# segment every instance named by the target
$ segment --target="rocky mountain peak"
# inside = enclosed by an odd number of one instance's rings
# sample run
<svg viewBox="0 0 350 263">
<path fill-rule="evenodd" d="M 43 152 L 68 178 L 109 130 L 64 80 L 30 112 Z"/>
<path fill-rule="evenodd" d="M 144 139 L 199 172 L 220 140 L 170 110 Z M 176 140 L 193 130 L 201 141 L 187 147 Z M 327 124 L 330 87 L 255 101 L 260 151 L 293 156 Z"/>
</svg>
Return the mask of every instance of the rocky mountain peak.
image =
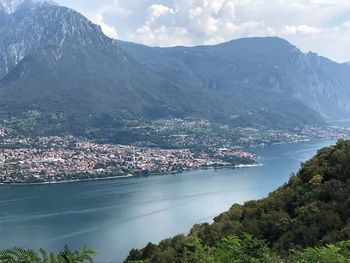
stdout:
<svg viewBox="0 0 350 263">
<path fill-rule="evenodd" d="M 100 27 L 94 24 L 82 15 L 74 10 L 56 5 L 51 2 L 36 0 L 0 0 L 0 7 L 6 3 L 7 10 L 15 10 L 13 14 L 8 14 L 3 17 L 3 23 L 1 20 L 1 8 L 0 11 L 0 27 L 1 31 L 0 38 L 0 79 L 7 75 L 26 56 L 37 50 L 42 50 L 50 47 L 56 50 L 61 50 L 65 47 L 86 47 L 111 49 L 115 52 L 121 52 L 115 44 L 113 40 L 104 35 Z M 26 12 L 16 12 L 25 9 Z M 15 19 L 6 19 L 11 17 Z M 16 10 L 16 4 L 18 5 Z"/>
<path fill-rule="evenodd" d="M 31 8 L 31 9 L 39 7 L 45 5 L 56 5 L 55 3 L 49 0 L 0 0 L 0 11 L 2 11 L 6 13 L 7 14 L 11 14 L 23 8 Z"/>
</svg>

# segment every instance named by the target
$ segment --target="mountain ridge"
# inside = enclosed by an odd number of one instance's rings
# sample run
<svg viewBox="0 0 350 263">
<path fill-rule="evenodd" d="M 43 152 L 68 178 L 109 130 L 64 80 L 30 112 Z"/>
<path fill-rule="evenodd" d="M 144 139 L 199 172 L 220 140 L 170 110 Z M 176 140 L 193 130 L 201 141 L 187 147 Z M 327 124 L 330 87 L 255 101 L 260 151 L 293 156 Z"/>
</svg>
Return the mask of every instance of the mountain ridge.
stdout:
<svg viewBox="0 0 350 263">
<path fill-rule="evenodd" d="M 350 78 L 344 77 L 344 73 L 349 72 L 347 67 L 312 53 L 305 55 L 297 48 L 284 39 L 272 37 L 244 38 L 216 45 L 192 47 L 154 48 L 122 41 L 118 42 L 122 48 L 129 52 L 139 61 L 144 63 L 157 71 L 172 71 L 181 69 L 183 73 L 198 79 L 202 85 L 213 86 L 217 88 L 219 84 L 228 90 L 230 83 L 217 79 L 225 76 L 226 80 L 233 82 L 244 76 L 240 83 L 234 83 L 239 86 L 254 74 L 260 74 L 260 80 L 256 80 L 253 84 L 263 86 L 267 89 L 271 86 L 277 90 L 284 86 L 286 92 L 290 91 L 289 88 L 294 89 L 294 97 L 306 105 L 312 103 L 311 108 L 318 112 L 326 119 L 332 119 L 341 114 L 348 115 L 350 107 L 347 102 L 350 97 L 349 91 L 350 83 Z M 193 64 L 189 66 L 188 61 L 201 60 L 202 64 L 207 64 L 217 68 L 223 72 L 223 76 L 212 76 L 210 80 L 207 75 L 214 75 L 210 71 L 202 72 L 203 68 L 193 70 Z M 322 74 L 329 74 L 326 80 L 322 79 Z M 338 88 L 337 92 L 332 91 L 334 87 Z M 327 100 L 336 100 L 328 104 Z M 232 70 L 241 71 L 232 77 L 236 73 Z M 332 68 L 333 72 L 329 72 L 328 68 Z M 265 70 L 264 74 L 260 73 Z"/>
<path fill-rule="evenodd" d="M 35 9 L 44 6 L 57 5 L 56 3 L 50 0 L 0 0 L 0 11 L 2 11 L 8 15 L 10 15 L 22 9 Z"/>
<path fill-rule="evenodd" d="M 343 111 L 347 115 L 348 105 L 347 100 L 349 96 L 343 92 L 341 98 L 336 97 L 332 103 L 327 102 L 335 94 L 333 75 L 346 73 L 348 67 L 340 69 L 340 65 L 319 58 L 311 59 L 304 55 L 287 41 L 279 38 L 251 38 L 235 40 L 217 45 L 192 47 L 156 48 L 114 40 L 103 34 L 100 26 L 94 24 L 79 13 L 69 8 L 46 4 L 37 8 L 23 8 L 9 15 L 10 19 L 0 27 L 0 95 L 2 99 L 0 106 L 0 117 L 4 120 L 15 118 L 20 120 L 34 117 L 41 122 L 36 130 L 45 133 L 44 125 L 53 122 L 60 131 L 72 132 L 69 127 L 81 126 L 80 132 L 95 127 L 95 118 L 105 118 L 109 120 L 144 120 L 173 117 L 206 119 L 234 126 L 243 127 L 290 129 L 299 127 L 323 125 L 326 118 Z M 321 82 L 318 71 L 324 70 L 330 77 Z M 339 90 L 349 82 L 345 79 L 339 83 Z"/>
<path fill-rule="evenodd" d="M 91 116 L 103 116 L 108 115 L 110 119 L 138 119 L 146 117 L 160 118 L 170 116 L 185 116 L 189 113 L 196 112 L 194 116 L 220 116 L 222 107 L 219 102 L 223 102 L 226 98 L 220 98 L 214 102 L 216 95 L 209 92 L 201 91 L 199 87 L 192 87 L 187 90 L 188 84 L 181 82 L 181 86 L 175 81 L 170 81 L 135 61 L 130 55 L 119 47 L 114 40 L 109 38 L 103 34 L 100 27 L 93 24 L 79 13 L 67 8 L 54 6 L 50 7 L 45 6 L 35 10 L 21 11 L 13 14 L 15 24 L 8 27 L 0 37 L 1 65 L 6 65 L 2 69 L 2 77 L 0 81 L 1 111 L 6 118 L 17 117 L 9 114 L 31 111 L 38 112 L 45 119 L 44 123 L 55 121 L 60 125 L 60 121 L 64 122 L 69 121 L 69 126 L 80 126 L 76 123 L 81 121 L 88 122 Z M 56 120 L 57 115 L 62 116 L 62 112 L 64 116 L 62 120 Z M 196 101 L 195 106 L 191 102 L 192 98 Z M 210 113 L 205 109 L 210 105 Z M 203 97 L 201 93 L 209 94 Z M 84 129 L 89 125 L 84 123 Z M 27 33 L 33 31 L 33 35 Z"/>
</svg>

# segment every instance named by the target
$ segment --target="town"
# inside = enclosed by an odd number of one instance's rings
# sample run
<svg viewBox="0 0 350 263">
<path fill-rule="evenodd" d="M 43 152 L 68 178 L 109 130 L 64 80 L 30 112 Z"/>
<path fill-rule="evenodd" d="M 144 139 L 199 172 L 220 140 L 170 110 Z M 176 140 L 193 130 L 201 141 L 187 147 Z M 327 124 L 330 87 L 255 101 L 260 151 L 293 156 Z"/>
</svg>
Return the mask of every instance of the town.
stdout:
<svg viewBox="0 0 350 263">
<path fill-rule="evenodd" d="M 223 167 L 255 164 L 255 155 L 249 152 L 242 151 L 235 148 L 224 148 L 212 149 L 210 154 L 203 152 L 195 153 L 188 149 L 173 149 L 145 148 L 126 145 L 98 144 L 85 139 L 69 136 L 53 137 L 39 137 L 33 138 L 15 137 L 3 138 L 0 156 L 0 183 L 8 184 L 64 182 L 68 181 L 130 176 L 175 173 L 190 169 L 213 167 Z M 5 136 L 5 130 L 0 133 Z"/>
<path fill-rule="evenodd" d="M 350 137 L 350 128 L 331 126 L 322 126 L 318 127 L 306 126 L 302 128 L 288 129 L 268 129 L 252 127 L 236 127 L 228 125 L 213 123 L 206 120 L 182 119 L 173 119 L 159 120 L 127 128 L 143 140 L 137 143 L 142 144 L 145 142 L 158 145 L 162 147 L 183 148 L 193 148 L 204 147 L 215 148 L 237 146 L 243 147 L 264 146 L 274 144 L 287 143 L 319 139 L 345 139 Z"/>
<path fill-rule="evenodd" d="M 21 135 L 12 129 L 0 126 L 0 184 L 50 183 L 120 177 L 139 176 L 172 173 L 178 173 L 186 170 L 213 167 L 236 167 L 257 165 L 257 156 L 252 152 L 255 146 L 264 146 L 274 144 L 286 143 L 316 139 L 344 139 L 350 137 L 350 132 L 349 128 L 333 127 L 307 127 L 293 131 L 279 130 L 261 130 L 248 127 L 244 128 L 215 125 L 206 120 L 193 120 L 171 119 L 145 123 L 128 128 L 124 134 L 130 133 L 138 136 L 132 136 L 140 139 L 124 142 L 112 141 L 108 138 L 104 139 L 88 139 L 84 137 L 64 136 L 35 136 L 29 137 Z"/>
</svg>

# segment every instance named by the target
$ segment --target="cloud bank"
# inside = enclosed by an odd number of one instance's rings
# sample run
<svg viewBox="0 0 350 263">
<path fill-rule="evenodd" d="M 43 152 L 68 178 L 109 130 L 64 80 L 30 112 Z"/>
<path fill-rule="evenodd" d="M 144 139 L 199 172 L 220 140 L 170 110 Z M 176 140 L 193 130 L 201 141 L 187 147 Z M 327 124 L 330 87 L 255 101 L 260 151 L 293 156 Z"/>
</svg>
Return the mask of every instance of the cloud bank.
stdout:
<svg viewBox="0 0 350 263">
<path fill-rule="evenodd" d="M 73 8 L 81 12 L 94 22 L 100 24 L 105 33 L 111 37 L 145 44 L 153 46 L 162 46 L 214 44 L 242 37 L 261 36 L 277 36 L 287 39 L 305 51 L 312 50 L 340 62 L 350 60 L 350 53 L 349 49 L 350 43 L 350 1 L 346 0 L 222 0 L 144 0 L 140 1 L 118 0 L 103 0 L 99 1 L 87 0 L 57 0 L 61 4 Z"/>
</svg>

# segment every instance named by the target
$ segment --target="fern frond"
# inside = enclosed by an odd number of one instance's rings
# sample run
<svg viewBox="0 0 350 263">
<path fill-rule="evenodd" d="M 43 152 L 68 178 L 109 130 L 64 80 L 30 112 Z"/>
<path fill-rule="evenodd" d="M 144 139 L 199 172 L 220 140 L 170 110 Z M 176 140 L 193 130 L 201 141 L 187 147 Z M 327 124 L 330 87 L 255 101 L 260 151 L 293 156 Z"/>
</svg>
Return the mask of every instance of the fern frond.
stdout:
<svg viewBox="0 0 350 263">
<path fill-rule="evenodd" d="M 42 249 L 39 249 L 40 254 L 41 252 L 42 258 L 42 263 L 49 263 L 49 255 L 47 251 L 45 249 L 41 248 Z"/>
</svg>

